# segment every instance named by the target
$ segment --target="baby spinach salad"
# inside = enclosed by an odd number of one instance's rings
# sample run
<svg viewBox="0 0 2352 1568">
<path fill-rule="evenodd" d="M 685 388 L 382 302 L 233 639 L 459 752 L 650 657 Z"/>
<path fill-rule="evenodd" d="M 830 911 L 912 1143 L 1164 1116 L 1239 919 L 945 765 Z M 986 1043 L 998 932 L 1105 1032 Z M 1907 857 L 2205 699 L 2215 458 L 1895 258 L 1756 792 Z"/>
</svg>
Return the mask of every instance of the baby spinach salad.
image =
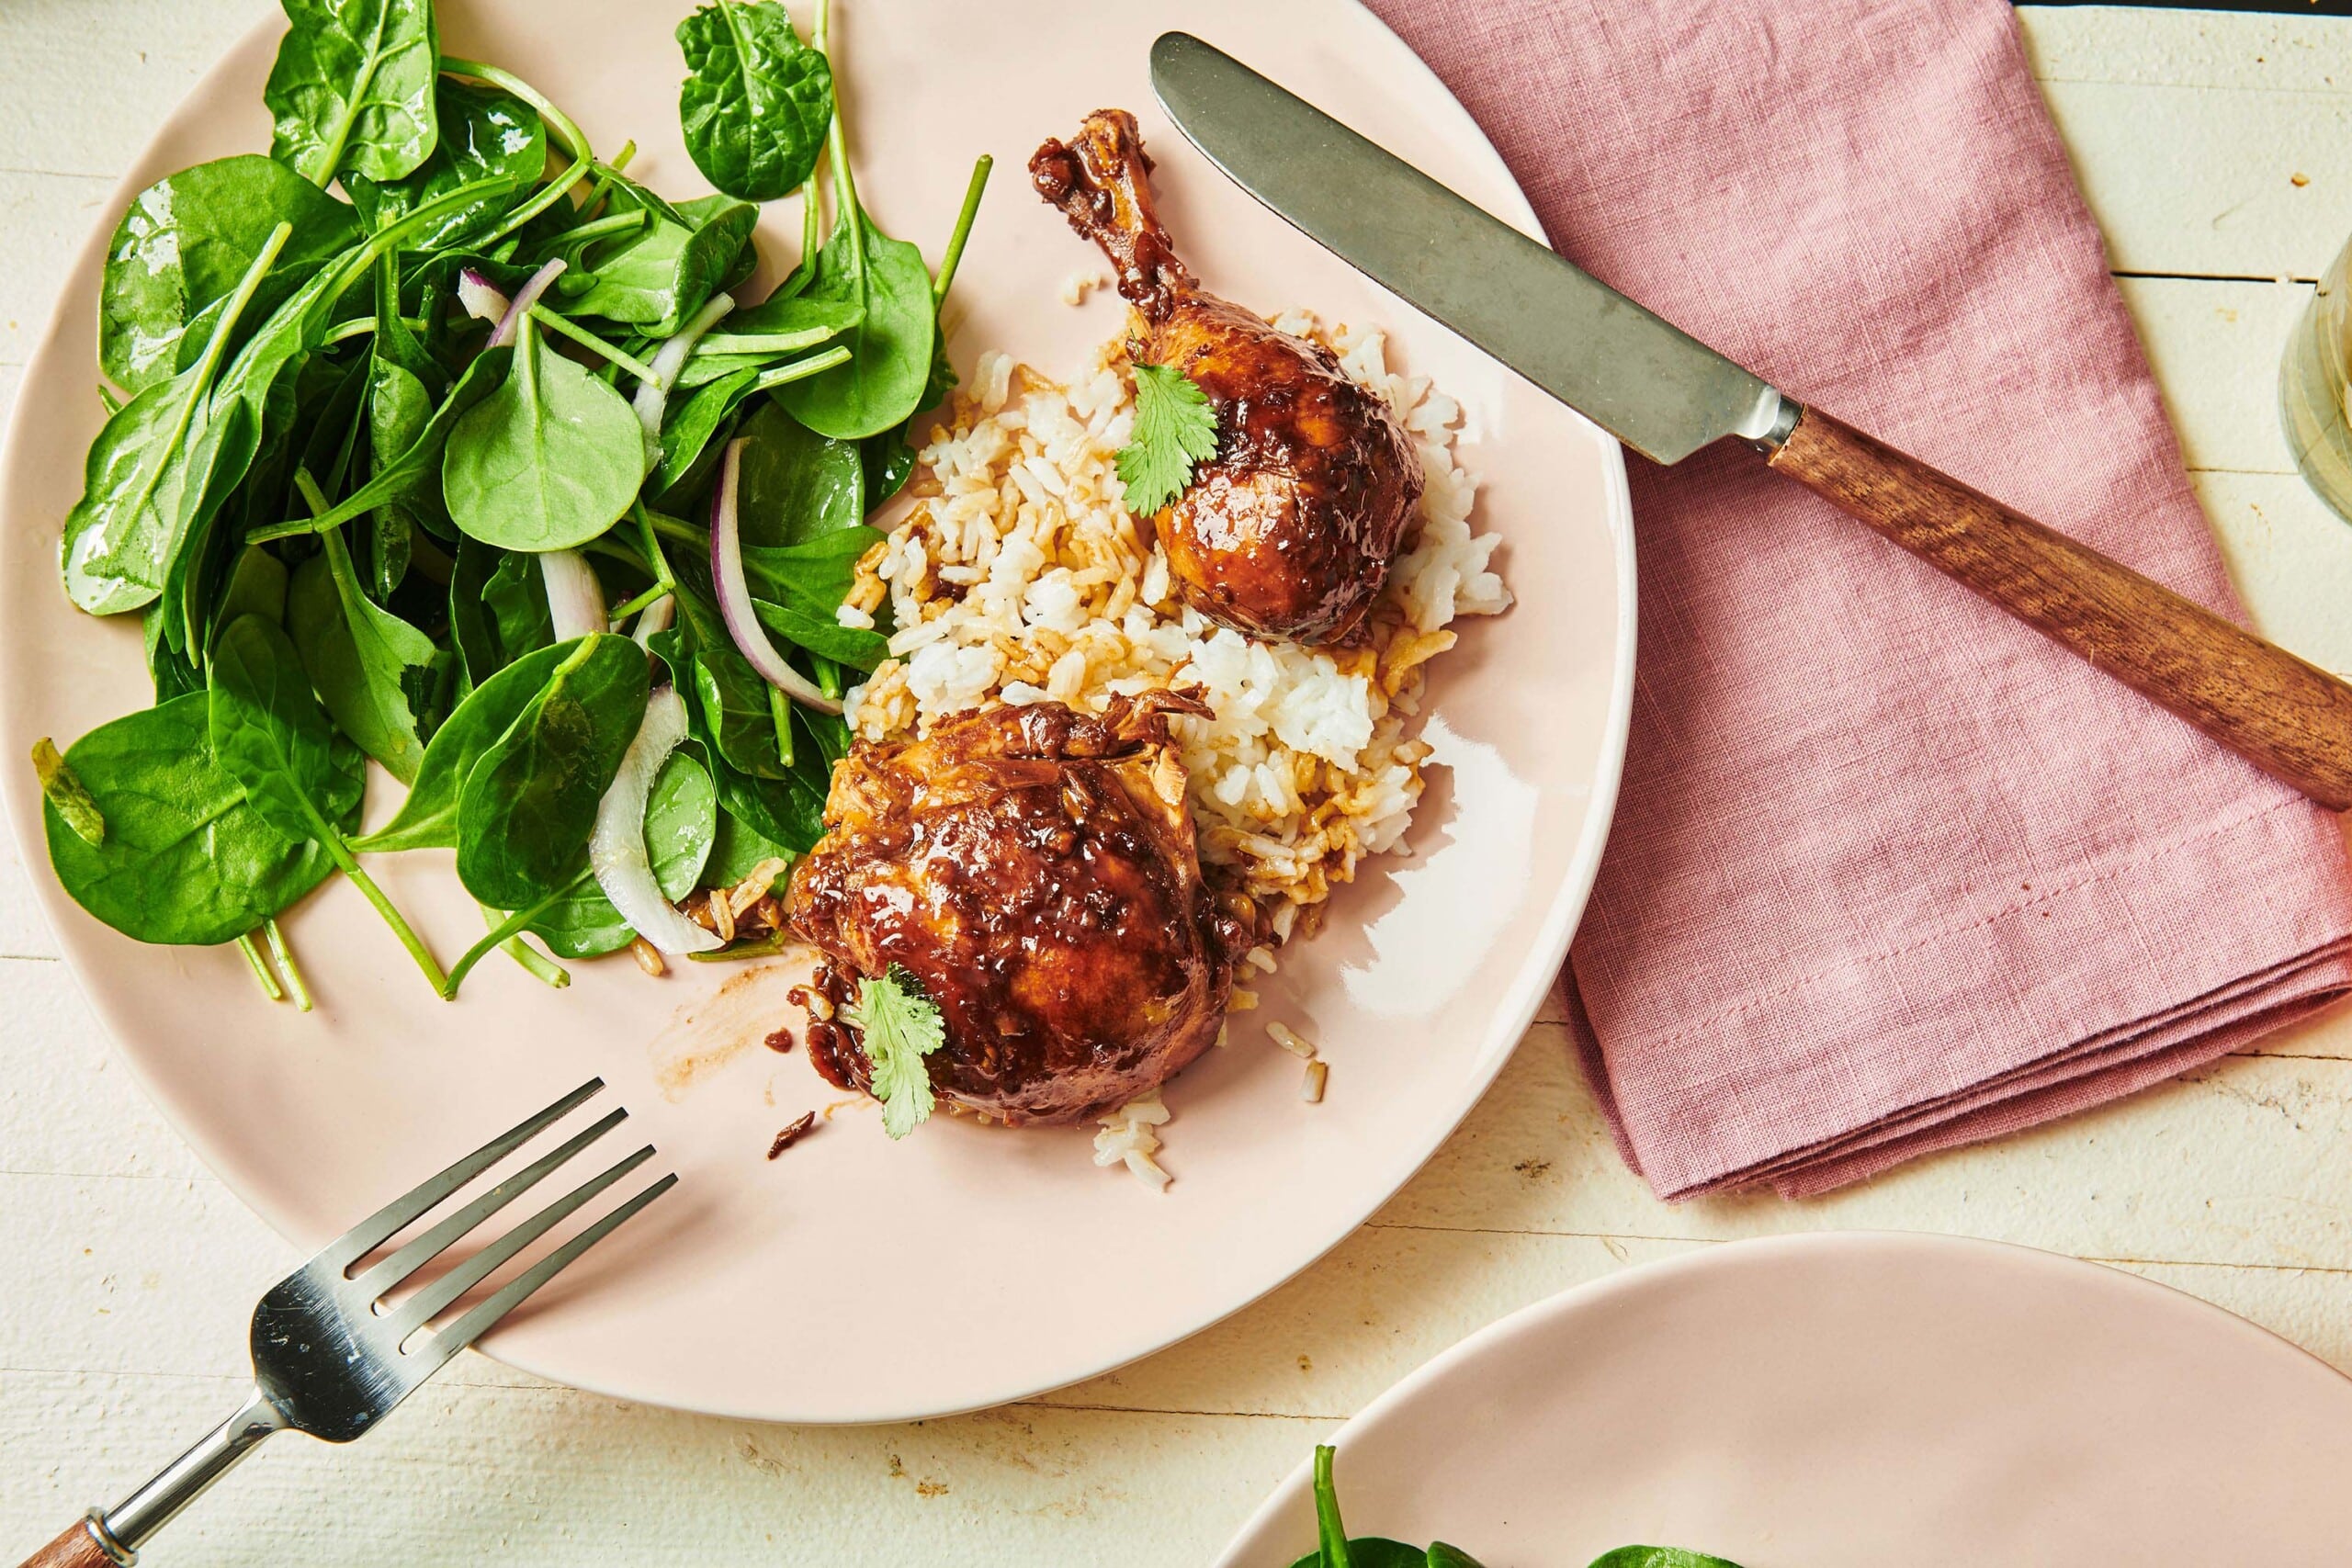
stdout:
<svg viewBox="0 0 2352 1568">
<path fill-rule="evenodd" d="M 1314 1493 L 1317 1520 L 1318 1549 L 1294 1562 L 1291 1568 L 1480 1568 L 1478 1562 L 1459 1549 L 1439 1541 L 1423 1549 L 1377 1536 L 1348 1538 L 1340 1516 L 1334 1479 L 1335 1448 L 1319 1445 L 1314 1452 Z M 1684 1549 L 1642 1546 L 1617 1547 L 1592 1561 L 1587 1568 L 1738 1568 L 1729 1561 Z"/>
<path fill-rule="evenodd" d="M 290 26 L 266 86 L 271 147 L 181 170 L 141 192 L 119 220 L 102 277 L 97 394 L 108 411 L 61 538 L 63 591 L 89 615 L 140 616 L 155 702 L 34 756 L 54 874 L 84 909 L 141 942 L 241 945 L 266 993 L 310 1003 L 277 918 L 331 875 L 350 880 L 442 997 L 494 950 L 561 986 L 556 963 L 629 947 L 706 959 L 773 950 L 773 931 L 738 932 L 736 921 L 818 838 L 831 765 L 848 747 L 840 694 L 885 655 L 888 632 L 836 616 L 876 532 L 865 519 L 908 478 L 912 422 L 954 386 L 938 320 L 990 167 L 979 158 L 959 213 L 942 214 L 940 264 L 880 228 L 861 204 L 820 0 L 807 39 L 775 0 L 716 0 L 681 21 L 683 139 L 713 194 L 676 199 L 632 178 L 633 142 L 601 155 L 574 118 L 514 73 L 442 53 L 431 0 L 282 0 Z M 373 856 L 444 849 L 485 917 L 447 967 L 368 873 Z M 760 203 L 798 199 L 800 254 L 761 290 Z M 371 832 L 360 828 L 372 760 L 407 792 Z"/>
</svg>

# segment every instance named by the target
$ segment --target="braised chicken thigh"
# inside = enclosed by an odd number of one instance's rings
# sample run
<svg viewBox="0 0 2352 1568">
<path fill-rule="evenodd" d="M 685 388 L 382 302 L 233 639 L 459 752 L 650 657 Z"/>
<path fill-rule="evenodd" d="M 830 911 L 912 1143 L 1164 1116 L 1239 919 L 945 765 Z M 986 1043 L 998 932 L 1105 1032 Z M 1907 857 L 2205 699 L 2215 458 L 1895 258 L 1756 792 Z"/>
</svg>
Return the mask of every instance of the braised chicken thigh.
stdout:
<svg viewBox="0 0 2352 1568">
<path fill-rule="evenodd" d="M 1233 956 L 1248 944 L 1203 885 L 1181 762 L 1167 732 L 1170 714 L 1205 712 L 1198 698 L 1165 691 L 1114 699 L 1099 718 L 1054 703 L 1001 707 L 946 719 L 918 741 L 857 745 L 833 773 L 821 842 L 796 866 L 786 908 L 792 927 L 826 956 L 817 979 L 836 1016 L 811 1028 L 808 1044 L 817 1068 L 840 1088 L 869 1089 L 872 1066 L 841 1013 L 856 996 L 859 980 L 901 967 L 941 1010 L 946 1044 L 925 1059 L 937 1095 L 1010 1122 L 1068 1122 L 1118 1105 L 1159 1085 L 1214 1043 L 1231 991 Z"/>
<path fill-rule="evenodd" d="M 1249 633 L 1318 644 L 1344 640 L 1363 621 L 1414 517 L 1425 479 L 1414 446 L 1385 399 L 1347 377 L 1333 355 L 1205 290 L 1176 255 L 1154 209 L 1147 178 L 1150 166 L 1132 115 L 1108 108 L 1090 116 L 1070 143 L 1049 139 L 1030 160 L 1033 185 L 1080 235 L 1095 240 L 1114 265 L 1121 294 L 1136 308 L 1130 357 L 1179 369 L 1205 392 L 1217 417 L 1219 450 L 1152 522 L 1185 600 L 1209 618 Z"/>
</svg>

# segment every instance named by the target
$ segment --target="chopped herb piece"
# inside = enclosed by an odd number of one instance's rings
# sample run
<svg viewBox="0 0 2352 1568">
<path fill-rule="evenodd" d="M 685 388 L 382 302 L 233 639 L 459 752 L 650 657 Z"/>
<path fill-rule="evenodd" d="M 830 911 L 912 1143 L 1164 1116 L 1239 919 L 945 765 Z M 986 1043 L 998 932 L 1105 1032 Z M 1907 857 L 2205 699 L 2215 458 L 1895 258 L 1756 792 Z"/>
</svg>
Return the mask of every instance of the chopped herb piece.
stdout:
<svg viewBox="0 0 2352 1568">
<path fill-rule="evenodd" d="M 846 1019 L 858 1028 L 871 1069 L 871 1093 L 883 1104 L 885 1131 L 894 1139 L 902 1138 L 929 1117 L 935 1099 L 922 1058 L 944 1045 L 944 1022 L 938 1007 L 922 992 L 918 982 L 904 969 L 894 964 L 882 977 L 863 980 L 857 1001 L 845 1010 Z"/>
<path fill-rule="evenodd" d="M 1125 487 L 1128 510 L 1138 517 L 1156 513 L 1191 485 L 1195 464 L 1214 458 L 1217 446 L 1216 415 L 1204 391 L 1181 371 L 1170 367 L 1140 364 L 1134 367 L 1137 404 L 1130 441 L 1116 454 L 1117 469 Z"/>
</svg>

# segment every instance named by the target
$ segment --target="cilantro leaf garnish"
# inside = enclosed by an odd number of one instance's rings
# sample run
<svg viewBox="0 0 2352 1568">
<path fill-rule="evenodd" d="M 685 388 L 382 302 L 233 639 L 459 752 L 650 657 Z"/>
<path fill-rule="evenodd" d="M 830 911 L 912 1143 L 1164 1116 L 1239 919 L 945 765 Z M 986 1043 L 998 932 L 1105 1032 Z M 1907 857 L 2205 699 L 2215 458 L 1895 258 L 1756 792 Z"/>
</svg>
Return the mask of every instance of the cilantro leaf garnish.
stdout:
<svg viewBox="0 0 2352 1568">
<path fill-rule="evenodd" d="M 1204 389 L 1175 367 L 1137 363 L 1133 367 L 1136 391 L 1136 413 L 1130 441 L 1117 453 L 1116 461 L 1130 512 L 1139 517 L 1158 513 L 1191 483 L 1195 463 L 1214 458 L 1217 446 L 1216 415 Z"/>
<path fill-rule="evenodd" d="M 846 1017 L 859 1030 L 871 1069 L 870 1093 L 883 1105 L 885 1130 L 892 1139 L 903 1138 L 930 1116 L 935 1100 L 923 1058 L 944 1044 L 944 1021 L 938 1006 L 924 995 L 913 976 L 894 964 L 882 977 L 863 979 L 857 1000 L 845 1010 Z"/>
</svg>

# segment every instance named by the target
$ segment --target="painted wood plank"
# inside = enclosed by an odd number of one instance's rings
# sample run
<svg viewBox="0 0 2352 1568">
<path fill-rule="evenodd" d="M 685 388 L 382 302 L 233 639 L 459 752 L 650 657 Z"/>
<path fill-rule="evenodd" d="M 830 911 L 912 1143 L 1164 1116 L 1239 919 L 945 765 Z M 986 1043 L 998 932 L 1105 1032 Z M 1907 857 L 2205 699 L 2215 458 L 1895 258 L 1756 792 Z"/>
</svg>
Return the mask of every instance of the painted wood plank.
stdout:
<svg viewBox="0 0 2352 1568">
<path fill-rule="evenodd" d="M 1131 1562 L 1146 1568 L 1202 1563 L 1329 1427 L 1326 1421 L 1126 1414 L 1025 1406 L 908 1427 L 793 1428 L 711 1420 L 558 1389 L 488 1389 L 429 1384 L 364 1445 L 344 1449 L 281 1437 L 171 1527 L 153 1561 L 190 1566 L 284 1561 L 293 1540 L 304 1562 L 452 1564 L 494 1561 L 522 1568 L 579 1568 L 587 1562 L 694 1568 L 715 1562 L 845 1564 Z M 19 1458 L 0 1470 L 0 1530 L 30 1545 L 153 1468 L 233 1405 L 238 1382 L 220 1377 L 11 1372 L 0 1378 L 0 1451 Z M 775 1355 L 811 1352 L 781 1330 Z"/>
<path fill-rule="evenodd" d="M 1566 1030 L 1536 1029 L 1490 1093 L 1419 1178 L 1376 1216 L 1375 1224 L 1699 1240 L 1827 1229 L 1913 1228 L 1921 1225 L 2092 1257 L 2352 1268 L 2352 1064 L 2326 1058 L 2233 1057 L 2123 1101 L 1984 1145 L 1921 1159 L 1855 1189 L 1802 1203 L 1757 1193 L 1657 1204 L 1621 1162 L 1573 1058 Z"/>
<path fill-rule="evenodd" d="M 2315 16 L 2188 10 L 2156 16 L 2141 6 L 2019 6 L 2017 9 L 2031 72 L 2041 82 L 2095 82 L 2230 89 L 2294 90 L 2329 94 L 2352 90 L 2352 55 L 2346 51 L 2352 23 L 2344 18 Z"/>
</svg>

